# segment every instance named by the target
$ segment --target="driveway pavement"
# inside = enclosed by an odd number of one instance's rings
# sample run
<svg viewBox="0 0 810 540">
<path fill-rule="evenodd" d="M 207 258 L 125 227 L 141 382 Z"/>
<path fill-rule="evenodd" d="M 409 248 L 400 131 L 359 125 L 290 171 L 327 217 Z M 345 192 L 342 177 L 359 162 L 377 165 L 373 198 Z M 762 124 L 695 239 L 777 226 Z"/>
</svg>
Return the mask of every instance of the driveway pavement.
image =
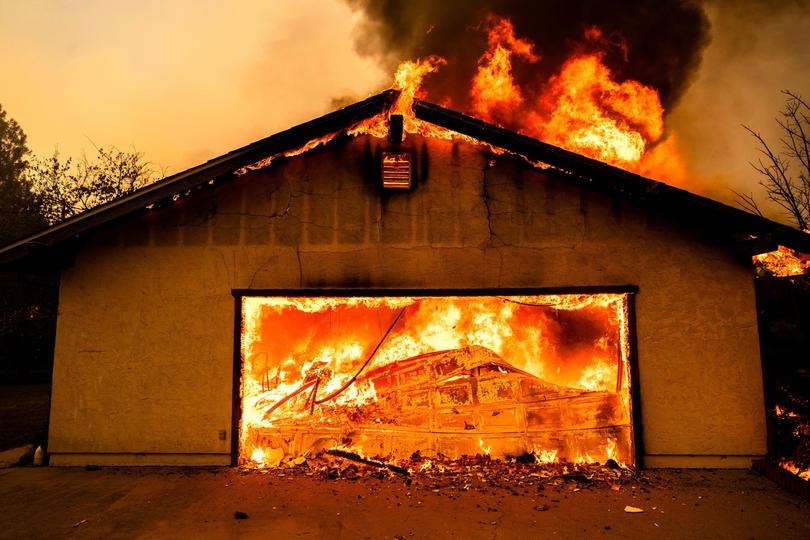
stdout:
<svg viewBox="0 0 810 540">
<path fill-rule="evenodd" d="M 763 478 L 746 471 L 661 471 L 645 474 L 647 480 L 628 482 L 617 489 L 605 483 L 583 483 L 560 479 L 528 485 L 494 486 L 479 476 L 464 489 L 439 479 L 414 477 L 409 485 L 402 476 L 330 480 L 306 470 L 278 470 L 265 474 L 234 469 L 104 468 L 97 470 L 28 467 L 0 470 L 0 539 L 47 538 L 213 538 L 406 539 L 425 538 L 500 539 L 523 538 L 694 538 L 775 539 L 810 538 L 810 504 L 786 493 Z M 625 513 L 626 505 L 642 509 L 640 513 Z"/>
</svg>

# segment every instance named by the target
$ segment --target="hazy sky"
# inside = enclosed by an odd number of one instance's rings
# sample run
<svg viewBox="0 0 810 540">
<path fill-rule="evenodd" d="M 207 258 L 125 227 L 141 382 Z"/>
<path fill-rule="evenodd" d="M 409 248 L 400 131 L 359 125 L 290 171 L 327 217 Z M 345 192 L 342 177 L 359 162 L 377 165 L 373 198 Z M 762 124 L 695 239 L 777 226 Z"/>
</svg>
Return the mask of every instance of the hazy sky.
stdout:
<svg viewBox="0 0 810 540">
<path fill-rule="evenodd" d="M 338 0 L 165 1 L 141 0 L 134 2 L 89 0 L 67 1 L 0 0 L 0 103 L 23 127 L 35 154 L 50 154 L 56 145 L 66 155 L 75 155 L 95 144 L 113 144 L 122 149 L 136 148 L 149 158 L 175 172 L 331 110 L 331 98 L 340 95 L 366 96 L 387 84 L 389 76 L 381 72 L 371 60 L 360 58 L 352 48 L 353 13 Z"/>
<path fill-rule="evenodd" d="M 77 155 L 95 143 L 142 151 L 152 161 L 175 172 L 331 110 L 333 98 L 350 95 L 359 99 L 387 87 L 391 76 L 354 51 L 352 33 L 358 19 L 341 0 L 248 0 L 232 2 L 210 0 L 72 1 L 0 0 L 0 103 L 26 130 L 32 150 L 39 155 L 49 155 L 57 145 L 64 155 Z M 737 2 L 714 0 L 707 2 L 713 37 L 695 81 L 672 115 L 670 125 L 676 129 L 690 162 L 704 185 L 696 190 L 729 201 L 729 188 L 754 190 L 757 176 L 746 163 L 754 154 L 754 144 L 739 125 L 744 122 L 772 134 L 772 120 L 784 100 L 778 91 L 789 87 L 810 98 L 810 19 L 806 2 L 796 0 Z"/>
<path fill-rule="evenodd" d="M 745 124 L 761 132 L 776 146 L 780 134 L 774 120 L 785 101 L 781 91 L 789 89 L 810 99 L 810 3 L 804 0 L 713 0 L 707 3 L 707 10 L 712 26 L 712 40 L 704 55 L 702 65 L 684 98 L 672 112 L 668 122 L 681 140 L 690 167 L 697 173 L 702 192 L 727 202 L 734 199 L 730 189 L 761 192 L 757 184 L 759 177 L 748 163 L 758 157 L 753 139 L 740 125 Z M 771 212 L 771 217 L 780 217 L 775 208 L 764 203 L 763 208 Z"/>
</svg>

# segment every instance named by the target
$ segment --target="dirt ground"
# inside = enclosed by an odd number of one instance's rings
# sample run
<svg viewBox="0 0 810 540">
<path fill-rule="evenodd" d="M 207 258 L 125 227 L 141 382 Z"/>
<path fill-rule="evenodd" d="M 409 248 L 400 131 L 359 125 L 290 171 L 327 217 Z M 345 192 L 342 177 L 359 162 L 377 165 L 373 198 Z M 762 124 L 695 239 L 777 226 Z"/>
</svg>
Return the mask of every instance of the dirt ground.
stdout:
<svg viewBox="0 0 810 540">
<path fill-rule="evenodd" d="M 765 479 L 746 471 L 656 471 L 613 490 L 607 483 L 585 483 L 563 480 L 497 487 L 479 477 L 466 486 L 442 485 L 442 479 L 414 476 L 409 485 L 402 476 L 332 480 L 307 475 L 306 470 L 275 471 L 267 474 L 236 469 L 104 468 L 97 470 L 28 467 L 0 470 L 0 538 L 279 538 L 379 539 L 446 538 L 680 538 L 788 539 L 810 538 L 810 504 L 785 493 Z M 624 513 L 626 504 L 644 509 L 644 513 Z M 235 519 L 236 512 L 246 513 L 246 519 Z"/>
</svg>

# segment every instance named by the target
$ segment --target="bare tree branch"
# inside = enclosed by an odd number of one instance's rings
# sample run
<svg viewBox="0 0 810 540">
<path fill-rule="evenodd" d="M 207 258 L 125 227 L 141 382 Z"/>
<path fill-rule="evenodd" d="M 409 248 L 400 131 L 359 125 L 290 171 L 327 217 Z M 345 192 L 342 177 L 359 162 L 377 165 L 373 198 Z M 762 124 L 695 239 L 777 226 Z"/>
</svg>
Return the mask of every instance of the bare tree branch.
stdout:
<svg viewBox="0 0 810 540">
<path fill-rule="evenodd" d="M 745 125 L 742 126 L 750 133 L 757 143 L 757 149 L 761 156 L 752 166 L 761 176 L 760 185 L 764 188 L 767 198 L 781 207 L 790 215 L 800 229 L 807 230 L 810 222 L 810 113 L 810 107 L 797 93 L 786 90 L 782 92 L 786 97 L 785 105 L 776 121 L 782 132 L 782 136 L 779 140 L 780 147 L 778 151 L 771 147 L 760 133 Z M 742 194 L 735 192 L 739 205 L 748 210 L 762 215 L 752 194 Z M 793 170 L 797 170 L 797 174 L 791 174 Z"/>
<path fill-rule="evenodd" d="M 739 192 L 735 190 L 731 190 L 735 195 L 738 204 L 744 209 L 759 216 L 763 216 L 762 212 L 758 205 L 752 192 L 747 193 Z"/>
</svg>

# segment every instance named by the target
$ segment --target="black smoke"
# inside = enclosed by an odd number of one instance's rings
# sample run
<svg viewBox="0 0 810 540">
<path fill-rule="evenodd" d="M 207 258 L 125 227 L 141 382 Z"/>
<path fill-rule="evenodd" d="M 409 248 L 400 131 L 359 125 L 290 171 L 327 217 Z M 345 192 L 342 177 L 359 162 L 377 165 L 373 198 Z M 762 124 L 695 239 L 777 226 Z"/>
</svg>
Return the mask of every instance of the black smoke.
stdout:
<svg viewBox="0 0 810 540">
<path fill-rule="evenodd" d="M 529 65 L 516 59 L 513 66 L 516 82 L 525 90 L 541 91 L 542 82 L 555 73 L 572 53 L 604 51 L 604 60 L 619 80 L 633 79 L 658 89 L 665 109 L 672 107 L 687 88 L 700 63 L 702 53 L 709 42 L 710 26 L 700 2 L 687 0 L 625 0 L 621 2 L 601 0 L 530 1 L 505 0 L 345 0 L 351 7 L 364 13 L 364 20 L 355 31 L 356 46 L 361 54 L 375 57 L 388 69 L 393 69 L 400 61 L 436 54 L 447 59 L 447 65 L 426 81 L 429 99 L 439 101 L 449 97 L 454 108 L 467 109 L 469 83 L 476 70 L 478 60 L 486 48 L 485 19 L 490 14 L 511 19 L 518 37 L 533 41 L 541 61 Z M 603 31 L 601 43 L 589 43 L 583 38 L 586 29 L 596 26 Z"/>
</svg>

